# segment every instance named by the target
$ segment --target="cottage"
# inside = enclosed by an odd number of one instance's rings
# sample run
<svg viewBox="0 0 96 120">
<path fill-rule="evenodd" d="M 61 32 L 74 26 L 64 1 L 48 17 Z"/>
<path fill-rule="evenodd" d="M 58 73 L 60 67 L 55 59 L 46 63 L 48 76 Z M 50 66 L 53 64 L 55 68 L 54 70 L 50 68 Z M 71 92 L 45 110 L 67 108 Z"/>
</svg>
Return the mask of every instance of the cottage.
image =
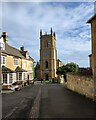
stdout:
<svg viewBox="0 0 96 120">
<path fill-rule="evenodd" d="M 24 47 L 21 47 L 20 50 L 9 45 L 8 42 L 8 36 L 7 32 L 3 32 L 2 36 L 1 37 L 2 39 L 0 39 L 0 44 L 2 40 L 3 39 L 2 45 L 3 45 L 1 53 L 1 69 L 2 67 L 1 71 L 2 69 L 1 78 L 2 78 L 1 81 L 2 84 L 11 84 L 17 81 L 21 81 L 19 80 L 23 81 L 32 80 L 34 79 L 34 59 L 30 57 L 29 53 L 27 53 L 29 52 L 25 50 Z"/>
</svg>

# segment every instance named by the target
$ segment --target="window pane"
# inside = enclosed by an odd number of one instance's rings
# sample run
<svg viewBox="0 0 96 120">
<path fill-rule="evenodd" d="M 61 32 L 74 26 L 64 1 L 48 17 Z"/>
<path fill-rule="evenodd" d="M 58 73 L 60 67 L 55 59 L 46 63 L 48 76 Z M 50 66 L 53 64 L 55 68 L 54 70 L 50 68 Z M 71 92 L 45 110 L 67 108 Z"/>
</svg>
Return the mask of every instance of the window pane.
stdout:
<svg viewBox="0 0 96 120">
<path fill-rule="evenodd" d="M 9 77 L 9 83 L 12 83 L 13 77 L 13 76 L 10 72 Z"/>
<path fill-rule="evenodd" d="M 3 74 L 3 83 L 7 83 L 7 74 Z"/>
<path fill-rule="evenodd" d="M 22 73 L 19 73 L 19 80 L 22 80 Z"/>
<path fill-rule="evenodd" d="M 18 65 L 18 59 L 16 58 L 14 58 L 14 65 Z"/>
<path fill-rule="evenodd" d="M 1 64 L 5 64 L 5 56 L 1 56 Z"/>
<path fill-rule="evenodd" d="M 18 80 L 18 73 L 16 73 L 16 80 Z"/>
<path fill-rule="evenodd" d="M 24 68 L 27 67 L 27 62 L 24 62 L 23 65 Z"/>
</svg>

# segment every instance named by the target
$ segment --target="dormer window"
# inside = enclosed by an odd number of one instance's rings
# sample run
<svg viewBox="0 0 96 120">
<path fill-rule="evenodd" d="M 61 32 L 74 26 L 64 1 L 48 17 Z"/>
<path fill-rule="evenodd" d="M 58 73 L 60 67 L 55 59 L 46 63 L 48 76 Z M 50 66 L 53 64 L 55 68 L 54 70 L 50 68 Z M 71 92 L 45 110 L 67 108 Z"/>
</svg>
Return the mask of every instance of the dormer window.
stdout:
<svg viewBox="0 0 96 120">
<path fill-rule="evenodd" d="M 0 43 L 1 50 L 5 50 L 5 44 L 4 43 Z"/>
<path fill-rule="evenodd" d="M 5 50 L 5 44 L 3 40 L 3 38 L 4 37 L 0 38 L 0 48 L 1 50 Z"/>
<path fill-rule="evenodd" d="M 26 59 L 29 59 L 29 55 L 27 51 L 26 55 Z"/>
</svg>

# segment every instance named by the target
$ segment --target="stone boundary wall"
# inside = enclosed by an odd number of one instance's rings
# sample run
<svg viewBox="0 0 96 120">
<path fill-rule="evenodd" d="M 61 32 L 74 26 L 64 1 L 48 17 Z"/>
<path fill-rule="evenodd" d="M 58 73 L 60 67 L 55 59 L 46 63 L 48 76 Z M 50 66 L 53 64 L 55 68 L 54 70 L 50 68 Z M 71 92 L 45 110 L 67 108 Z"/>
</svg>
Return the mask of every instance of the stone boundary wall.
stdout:
<svg viewBox="0 0 96 120">
<path fill-rule="evenodd" d="M 68 73 L 67 76 L 67 88 L 72 90 L 73 91 L 74 91 L 81 94 L 86 96 L 87 97 L 88 97 L 92 99 L 94 99 L 94 82 L 92 76 L 86 76 L 78 74 Z"/>
</svg>

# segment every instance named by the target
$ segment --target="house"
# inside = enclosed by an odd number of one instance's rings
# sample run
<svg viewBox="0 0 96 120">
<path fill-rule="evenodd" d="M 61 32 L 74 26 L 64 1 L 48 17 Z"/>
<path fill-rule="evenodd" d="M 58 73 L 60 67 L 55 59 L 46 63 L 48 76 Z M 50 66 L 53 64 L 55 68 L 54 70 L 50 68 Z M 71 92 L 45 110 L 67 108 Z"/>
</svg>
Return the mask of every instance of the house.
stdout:
<svg viewBox="0 0 96 120">
<path fill-rule="evenodd" d="M 57 68 L 64 66 L 64 63 L 59 59 L 57 59 Z"/>
<path fill-rule="evenodd" d="M 89 55 L 90 62 L 90 66 L 92 69 L 93 75 L 96 76 L 96 14 L 90 18 L 87 22 L 88 23 L 92 24 L 91 25 L 91 33 L 92 43 L 91 41 L 92 45 L 92 53 L 93 54 Z"/>
<path fill-rule="evenodd" d="M 1 78 L 2 76 L 1 82 L 4 84 L 11 84 L 15 82 L 15 81 L 19 81 L 22 80 L 20 81 L 24 80 L 22 81 L 33 80 L 34 78 L 34 59 L 30 57 L 29 52 L 24 49 L 24 45 L 23 47 L 20 47 L 20 50 L 9 45 L 8 42 L 8 36 L 7 32 L 3 32 L 3 33 L 0 40 L 1 41 L 3 39 L 3 48 L 1 54 L 1 67 L 2 73 Z"/>
</svg>

